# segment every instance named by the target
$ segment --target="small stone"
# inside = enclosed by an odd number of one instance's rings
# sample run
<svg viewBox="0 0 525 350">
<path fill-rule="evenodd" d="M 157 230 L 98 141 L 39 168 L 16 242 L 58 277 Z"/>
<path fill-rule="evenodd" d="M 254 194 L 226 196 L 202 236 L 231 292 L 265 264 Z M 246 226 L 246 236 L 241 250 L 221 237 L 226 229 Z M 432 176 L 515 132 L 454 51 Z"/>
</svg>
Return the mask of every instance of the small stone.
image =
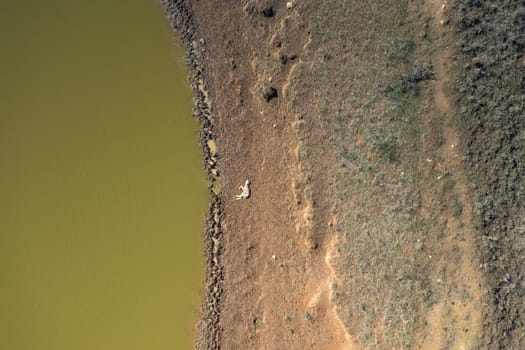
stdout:
<svg viewBox="0 0 525 350">
<path fill-rule="evenodd" d="M 212 156 L 216 154 L 217 152 L 217 148 L 216 144 L 214 140 L 211 139 L 207 141 L 207 145 L 209 149 Z"/>
<path fill-rule="evenodd" d="M 275 88 L 271 87 L 265 87 L 267 88 L 263 88 L 262 94 L 265 101 L 268 102 L 272 99 L 277 97 L 278 96 L 277 91 Z"/>
<path fill-rule="evenodd" d="M 264 17 L 273 17 L 275 15 L 275 11 L 274 11 L 273 7 L 266 7 L 268 8 L 264 8 L 261 12 Z"/>
<path fill-rule="evenodd" d="M 272 259 L 275 260 L 276 260 L 276 255 L 272 255 Z"/>
<path fill-rule="evenodd" d="M 289 9 L 292 9 L 293 7 L 293 2 L 287 2 L 286 6 L 288 10 Z"/>
</svg>

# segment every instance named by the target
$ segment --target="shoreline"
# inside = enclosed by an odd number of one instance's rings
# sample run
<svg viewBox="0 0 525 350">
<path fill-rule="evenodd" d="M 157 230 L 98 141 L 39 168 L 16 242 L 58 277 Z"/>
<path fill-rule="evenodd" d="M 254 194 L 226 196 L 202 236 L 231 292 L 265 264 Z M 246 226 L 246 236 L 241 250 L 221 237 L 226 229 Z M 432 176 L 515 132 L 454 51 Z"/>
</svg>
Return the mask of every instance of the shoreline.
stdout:
<svg viewBox="0 0 525 350">
<path fill-rule="evenodd" d="M 186 65 L 189 70 L 187 79 L 193 94 L 193 108 L 192 115 L 199 120 L 199 141 L 203 154 L 203 164 L 209 184 L 208 188 L 209 196 L 207 213 L 205 218 L 203 255 L 205 260 L 205 295 L 201 303 L 201 314 L 197 323 L 198 333 L 194 338 L 195 349 L 215 349 L 219 347 L 220 339 L 220 331 L 219 322 L 221 314 L 221 305 L 224 289 L 223 285 L 222 240 L 223 236 L 220 219 L 222 211 L 221 201 L 216 191 L 218 180 L 217 162 L 218 156 L 215 142 L 212 109 L 209 102 L 204 71 L 203 53 L 205 49 L 205 42 L 196 39 L 196 29 L 192 19 L 190 4 L 184 0 L 158 0 L 168 18 L 172 29 L 179 38 L 186 52 Z"/>
<path fill-rule="evenodd" d="M 499 79 L 522 71 L 514 69 L 520 59 L 513 50 L 522 50 L 521 41 L 500 45 L 497 36 L 506 31 L 503 25 L 492 35 L 478 35 L 487 28 L 478 18 L 508 20 L 517 7 L 507 0 L 500 15 L 460 1 L 455 7 L 433 0 L 418 4 L 371 2 L 358 7 L 358 2 L 341 2 L 340 7 L 312 2 L 271 3 L 248 2 L 242 7 L 232 3 L 192 2 L 188 0 L 159 0 L 185 48 L 190 85 L 194 93 L 194 114 L 200 121 L 199 137 L 210 195 L 205 231 L 206 290 L 195 340 L 195 349 L 284 347 L 288 348 L 360 348 L 381 343 L 382 350 L 415 343 L 428 348 L 466 344 L 513 346 L 521 344 L 522 338 L 507 335 L 522 318 L 515 293 L 522 268 L 514 256 L 521 256 L 516 234 L 523 227 L 515 218 L 523 211 L 519 198 L 521 164 L 509 158 L 501 144 L 512 147 L 516 160 L 524 152 L 518 130 L 517 85 L 510 85 L 496 97 L 490 95 Z M 234 202 L 230 196 L 247 177 L 255 185 L 251 203 Z M 218 179 L 216 139 L 227 157 L 221 159 L 222 178 Z M 505 57 L 492 57 L 479 48 L 487 45 L 505 53 Z M 498 131 L 499 142 L 487 142 L 492 136 L 483 123 Z M 264 87 L 275 90 L 274 98 L 264 98 Z M 507 183 L 519 194 L 507 199 Z M 346 338 L 331 334 L 341 324 Z M 219 180 L 226 196 L 218 197 Z M 479 90 L 476 81 L 482 81 L 489 86 Z M 213 93 L 213 113 L 207 89 Z M 378 16 L 391 11 L 390 17 Z"/>
</svg>

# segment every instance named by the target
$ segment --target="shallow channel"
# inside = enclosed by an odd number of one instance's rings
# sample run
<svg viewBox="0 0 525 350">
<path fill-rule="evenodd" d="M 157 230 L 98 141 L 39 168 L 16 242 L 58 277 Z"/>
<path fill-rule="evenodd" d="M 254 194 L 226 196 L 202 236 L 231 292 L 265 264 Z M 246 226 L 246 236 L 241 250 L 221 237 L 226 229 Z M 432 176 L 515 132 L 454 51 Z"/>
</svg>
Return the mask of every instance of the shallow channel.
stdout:
<svg viewBox="0 0 525 350">
<path fill-rule="evenodd" d="M 198 316 L 204 266 L 201 254 L 201 233 L 206 201 L 206 186 L 197 139 L 197 123 L 191 116 L 191 93 L 186 83 L 181 50 L 177 49 L 169 26 L 159 5 L 153 0 L 72 1 L 68 0 L 27 1 L 3 1 L 0 13 L 0 40 L 2 47 L 0 58 L 0 200 L 0 348 L 21 350 L 192 349 L 193 324 Z"/>
</svg>

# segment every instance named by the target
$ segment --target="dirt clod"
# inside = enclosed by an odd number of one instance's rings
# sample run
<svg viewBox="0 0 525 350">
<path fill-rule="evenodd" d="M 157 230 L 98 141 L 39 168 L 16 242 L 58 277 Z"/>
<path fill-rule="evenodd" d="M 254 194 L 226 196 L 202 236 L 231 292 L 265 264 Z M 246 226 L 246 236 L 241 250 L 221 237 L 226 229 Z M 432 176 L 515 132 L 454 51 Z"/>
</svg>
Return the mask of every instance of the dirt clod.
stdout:
<svg viewBox="0 0 525 350">
<path fill-rule="evenodd" d="M 265 17 L 273 17 L 275 14 L 275 9 L 274 11 L 273 7 L 267 7 L 261 10 L 261 14 Z"/>
<path fill-rule="evenodd" d="M 262 89 L 262 95 L 265 101 L 268 102 L 274 98 L 276 98 L 278 95 L 277 90 L 273 87 L 269 86 Z"/>
</svg>

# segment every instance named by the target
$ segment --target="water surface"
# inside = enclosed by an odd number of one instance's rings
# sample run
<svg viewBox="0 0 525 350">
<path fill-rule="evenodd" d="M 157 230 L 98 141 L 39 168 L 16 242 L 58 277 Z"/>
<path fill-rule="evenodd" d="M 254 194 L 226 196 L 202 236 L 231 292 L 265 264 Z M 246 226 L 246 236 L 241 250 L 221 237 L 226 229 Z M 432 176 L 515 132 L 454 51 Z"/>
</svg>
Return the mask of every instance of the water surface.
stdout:
<svg viewBox="0 0 525 350">
<path fill-rule="evenodd" d="M 191 349 L 193 323 L 199 309 L 198 295 L 203 268 L 200 243 L 202 219 L 205 206 L 205 184 L 197 141 L 197 124 L 190 116 L 190 92 L 186 85 L 181 52 L 175 47 L 167 21 L 154 0 L 75 1 L 59 0 L 2 1 L 0 14 L 0 77 L 0 329 L 0 348 L 18 350 Z"/>
</svg>

